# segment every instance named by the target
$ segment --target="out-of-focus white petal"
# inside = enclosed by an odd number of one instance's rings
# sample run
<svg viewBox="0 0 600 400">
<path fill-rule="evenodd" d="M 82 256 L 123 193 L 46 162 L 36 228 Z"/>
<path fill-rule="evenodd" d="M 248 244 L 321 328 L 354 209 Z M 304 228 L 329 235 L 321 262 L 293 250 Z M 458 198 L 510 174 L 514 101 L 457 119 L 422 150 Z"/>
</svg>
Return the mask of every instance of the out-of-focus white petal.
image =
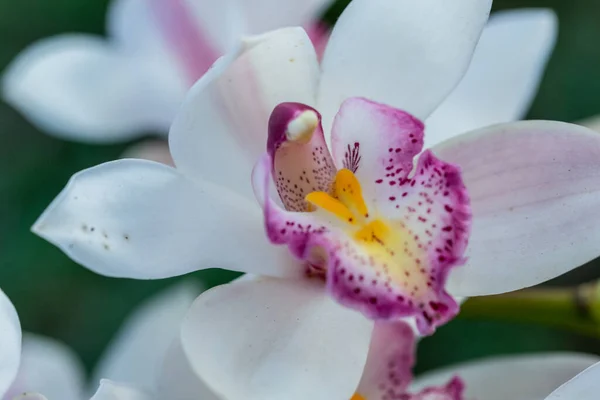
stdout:
<svg viewBox="0 0 600 400">
<path fill-rule="evenodd" d="M 157 400 L 153 395 L 135 387 L 107 380 L 101 380 L 99 388 L 90 400 Z"/>
<path fill-rule="evenodd" d="M 201 400 L 220 400 L 204 383 L 192 369 L 188 360 L 182 348 L 180 339 L 178 337 L 173 343 L 166 356 L 162 371 L 158 380 L 157 396 L 159 399 L 180 400 L 200 399 Z"/>
<path fill-rule="evenodd" d="M 193 368 L 218 396 L 231 400 L 310 400 L 350 399 L 360 379 L 366 360 L 373 324 L 360 314 L 338 304 L 328 296 L 320 283 L 301 280 L 296 281 L 264 278 L 257 280 L 243 280 L 209 290 L 196 300 L 182 326 L 182 344 Z"/>
<path fill-rule="evenodd" d="M 553 392 L 546 400 L 596 400 L 600 391 L 600 362 L 598 362 L 585 370 Z"/>
<path fill-rule="evenodd" d="M 34 224 L 33 231 L 60 248 L 75 261 L 98 273 L 109 276 L 149 279 L 179 275 L 204 268 L 249 269 L 258 274 L 292 276 L 301 275 L 305 269 L 293 261 L 285 249 L 272 246 L 266 237 L 259 207 L 235 193 L 208 182 L 192 181 L 168 166 L 143 160 L 118 160 L 85 170 L 73 176 L 66 187 Z"/>
<path fill-rule="evenodd" d="M 493 14 L 483 32 L 466 75 L 458 86 L 426 122 L 425 147 L 429 147 L 455 135 L 492 124 L 520 119 L 527 111 L 535 95 L 545 67 L 553 49 L 557 36 L 558 22 L 555 13 L 548 9 L 520 9 L 500 12 Z"/>
<path fill-rule="evenodd" d="M 201 291 L 193 282 L 184 282 L 157 295 L 140 306 L 125 323 L 111 343 L 97 366 L 92 380 L 94 384 L 102 378 L 122 382 L 142 388 L 155 389 L 157 379 L 160 375 L 167 352 L 173 340 L 178 339 L 181 322 L 193 301 Z"/>
<path fill-rule="evenodd" d="M 457 296 L 473 296 L 506 292 L 537 284 L 562 274 L 600 255 L 600 232 L 597 228 L 600 222 L 600 135 L 577 125 L 547 121 L 526 121 L 494 126 L 456 137 L 433 148 L 434 152 L 444 161 L 458 164 L 462 170 L 462 176 L 470 195 L 473 218 L 472 232 L 466 254 L 467 264 L 450 272 L 449 287 L 451 293 Z"/>
<path fill-rule="evenodd" d="M 257 34 L 284 27 L 295 26 L 302 26 L 317 20 L 320 13 L 324 11 L 334 0 L 294 0 L 290 1 L 274 0 L 244 0 L 241 4 L 247 25 L 247 34 Z"/>
<path fill-rule="evenodd" d="M 500 400 L 525 400 L 542 399 L 562 384 L 600 359 L 596 356 L 573 353 L 543 353 L 541 354 L 506 356 L 481 360 L 448 367 L 425 374 L 415 381 L 415 386 L 419 389 L 429 386 L 442 384 L 455 375 L 460 376 L 465 382 L 465 399 Z M 565 397 L 564 400 L 579 400 L 579 397 Z"/>
<path fill-rule="evenodd" d="M 173 56 L 169 52 L 167 43 L 164 36 L 160 30 L 161 26 L 158 23 L 155 12 L 155 6 L 165 0 L 112 0 L 108 8 L 106 25 L 109 34 L 116 45 L 125 52 L 129 54 L 162 54 L 168 57 Z"/>
<path fill-rule="evenodd" d="M 83 365 L 74 352 L 63 344 L 52 339 L 32 334 L 24 334 L 21 361 L 18 374 L 11 388 L 11 392 L 39 392 L 51 399 L 70 400 L 81 400 L 83 393 L 83 387 L 85 375 Z"/>
<path fill-rule="evenodd" d="M 18 371 L 21 355 L 21 330 L 18 316 L 14 307 L 4 292 L 0 288 L 0 332 L 2 333 L 0 337 L 0 398 L 4 396 L 13 383 Z"/>
<path fill-rule="evenodd" d="M 101 39 L 83 35 L 65 35 L 40 41 L 24 51 L 9 67 L 3 78 L 3 97 L 40 127 L 59 137 L 89 142 L 108 142 L 127 139 L 149 130 L 158 129 L 166 132 L 186 89 L 186 84 L 167 60 L 151 58 L 144 59 L 121 53 L 113 46 Z"/>
<path fill-rule="evenodd" d="M 169 135 L 170 150 L 177 167 L 188 176 L 200 177 L 224 185 L 253 199 L 249 176 L 252 166 L 266 149 L 268 119 L 273 108 L 281 102 L 292 101 L 313 104 L 319 72 L 316 54 L 306 33 L 300 28 L 288 28 L 245 40 L 245 49 L 238 54 L 233 53 L 219 60 L 207 74 L 193 87 L 176 118 Z"/>
<path fill-rule="evenodd" d="M 318 108 L 323 115 L 325 132 L 329 130 L 331 122 L 341 103 L 349 97 L 363 97 L 401 109 L 423 120 L 431 113 L 457 84 L 467 69 L 474 49 L 489 14 L 492 0 L 470 0 L 456 1 L 434 0 L 355 0 L 346 8 L 333 31 L 322 62 L 323 74 L 319 91 Z"/>
</svg>

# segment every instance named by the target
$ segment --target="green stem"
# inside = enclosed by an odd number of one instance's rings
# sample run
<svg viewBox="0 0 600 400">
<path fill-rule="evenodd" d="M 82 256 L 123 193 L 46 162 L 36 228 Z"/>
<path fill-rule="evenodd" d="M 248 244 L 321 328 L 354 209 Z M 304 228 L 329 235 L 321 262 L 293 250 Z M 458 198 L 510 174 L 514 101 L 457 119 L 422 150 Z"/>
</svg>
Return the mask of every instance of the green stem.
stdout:
<svg viewBox="0 0 600 400">
<path fill-rule="evenodd" d="M 470 298 L 461 308 L 460 318 L 471 319 L 492 319 L 504 321 L 539 324 L 551 326 L 572 331 L 589 336 L 600 337 L 600 298 L 597 284 L 587 284 L 574 288 L 540 288 L 530 289 L 499 295 Z"/>
</svg>

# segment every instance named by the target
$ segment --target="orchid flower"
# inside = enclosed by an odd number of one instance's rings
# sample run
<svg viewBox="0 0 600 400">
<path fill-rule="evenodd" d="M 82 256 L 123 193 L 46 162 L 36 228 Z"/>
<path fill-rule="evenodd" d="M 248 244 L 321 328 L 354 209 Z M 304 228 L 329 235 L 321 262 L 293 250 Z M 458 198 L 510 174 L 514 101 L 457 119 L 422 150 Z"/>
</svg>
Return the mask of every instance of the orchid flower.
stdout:
<svg viewBox="0 0 600 400">
<path fill-rule="evenodd" d="M 489 0 L 473 0 L 449 3 L 439 0 L 354 0 L 346 9 L 334 29 L 321 64 L 306 33 L 300 28 L 284 29 L 244 40 L 243 48 L 222 58 L 192 89 L 171 129 L 169 141 L 176 168 L 141 160 L 119 160 L 78 173 L 34 225 L 33 231 L 60 247 L 76 261 L 104 275 L 139 278 L 162 278 L 214 266 L 273 277 L 220 287 L 200 297 L 189 326 L 182 335 L 183 351 L 204 355 L 190 358 L 193 368 L 217 395 L 230 399 L 280 399 L 289 387 L 297 389 L 291 399 L 351 398 L 363 372 L 374 324 L 355 310 L 377 319 L 415 315 L 420 330 L 427 333 L 458 311 L 452 296 L 470 296 L 506 292 L 537 284 L 572 269 L 598 255 L 597 223 L 600 138 L 585 128 L 557 122 L 537 121 L 498 125 L 455 137 L 423 153 L 415 175 L 406 176 L 423 142 L 423 121 L 457 84 L 465 72 L 491 6 Z M 359 251 L 371 233 L 387 232 L 404 263 L 387 272 L 380 253 L 372 252 L 379 271 L 368 270 L 368 257 L 348 257 L 348 250 Z M 319 196 L 311 205 L 320 209 L 308 215 L 296 209 L 307 198 L 281 199 L 286 210 L 275 207 L 277 200 L 267 200 L 266 183 L 270 172 L 288 175 L 278 188 L 293 194 L 294 184 Z M 306 247 L 273 228 L 288 212 L 292 218 L 319 218 L 328 223 L 323 235 L 311 234 Z M 452 177 L 452 203 L 446 203 L 445 191 L 431 192 L 418 174 L 440 170 L 443 165 Z M 436 226 L 435 238 L 445 245 L 420 247 L 413 235 L 405 249 L 397 237 L 424 227 L 417 216 Z M 350 184 L 356 196 L 347 199 L 324 190 L 321 173 L 347 170 L 339 181 Z M 433 202 L 431 215 L 402 196 L 415 180 L 412 202 L 422 190 L 425 203 Z M 299 185 L 303 165 L 309 169 L 313 146 L 321 166 L 307 170 L 317 187 Z M 472 234 L 464 257 L 468 210 L 461 181 L 468 188 L 473 216 Z M 401 185 L 384 171 L 391 154 L 393 163 L 401 163 Z M 249 171 L 259 159 L 253 180 L 266 214 L 254 203 Z M 280 158 L 285 149 L 298 144 L 299 152 Z M 340 216 L 356 217 L 357 227 L 348 226 Z M 273 128 L 269 131 L 269 117 L 275 108 Z M 427 262 L 422 273 L 416 260 Z M 466 265 L 449 270 L 466 258 Z M 326 280 L 307 278 L 307 272 Z M 293 164 L 294 156 L 307 164 Z M 408 207 L 420 210 L 413 216 Z"/>
<path fill-rule="evenodd" d="M 4 98 L 40 128 L 60 138 L 90 142 L 111 142 L 131 139 L 150 130 L 166 133 L 187 90 L 196 80 L 202 76 L 215 60 L 230 48 L 242 34 L 256 34 L 281 27 L 307 24 L 314 34 L 315 43 L 324 42 L 328 33 L 316 23 L 318 15 L 326 9 L 332 0 L 224 0 L 216 2 L 208 0 L 113 0 L 107 16 L 108 39 L 82 34 L 66 34 L 40 41 L 24 51 L 9 67 L 3 79 Z"/>
<path fill-rule="evenodd" d="M 573 353 L 542 353 L 531 355 L 520 355 L 496 357 L 448 367 L 435 371 L 430 372 L 416 379 L 414 387 L 417 389 L 439 384 L 454 376 L 460 376 L 464 386 L 464 399 L 491 400 L 532 400 L 537 399 L 555 400 L 564 399 L 591 400 L 596 399 L 600 386 L 600 360 L 597 356 Z"/>
<path fill-rule="evenodd" d="M 210 393 L 190 370 L 177 336 L 182 318 L 199 291 L 187 282 L 152 298 L 135 311 L 117 335 L 103 356 L 92 376 L 90 388 L 86 388 L 84 369 L 77 357 L 68 347 L 52 339 L 32 334 L 24 334 L 22 349 L 17 340 L 21 334 L 15 312 L 14 321 L 5 314 L 0 317 L 0 325 L 3 334 L 0 340 L 0 360 L 6 365 L 0 365 L 0 399 L 11 400 L 20 393 L 32 391 L 42 393 L 50 399 L 71 400 L 84 400 L 89 390 L 95 391 L 101 378 L 103 388 L 117 384 L 153 396 L 175 400 L 189 399 L 190 394 Z M 0 291 L 0 309 L 13 313 L 14 309 Z"/>
</svg>

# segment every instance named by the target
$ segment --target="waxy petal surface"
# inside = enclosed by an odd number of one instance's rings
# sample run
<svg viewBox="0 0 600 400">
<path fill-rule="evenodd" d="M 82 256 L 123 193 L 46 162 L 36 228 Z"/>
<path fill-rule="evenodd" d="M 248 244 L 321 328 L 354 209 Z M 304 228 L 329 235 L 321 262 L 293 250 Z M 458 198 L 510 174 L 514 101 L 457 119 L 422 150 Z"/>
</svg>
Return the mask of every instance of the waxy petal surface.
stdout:
<svg viewBox="0 0 600 400">
<path fill-rule="evenodd" d="M 373 324 L 355 311 L 344 308 L 330 299 L 320 283 L 303 280 L 260 279 L 238 281 L 209 290 L 197 299 L 182 327 L 182 345 L 195 371 L 219 396 L 232 400 L 304 400 L 308 398 L 316 400 L 350 399 L 361 376 L 366 360 Z"/>
<path fill-rule="evenodd" d="M 182 348 L 180 336 L 173 342 L 166 354 L 157 382 L 157 399 L 182 400 L 198 399 L 205 400 L 221 400 L 208 387 L 193 370 L 187 357 Z"/>
<path fill-rule="evenodd" d="M 421 119 L 426 118 L 441 102 L 458 83 L 467 69 L 479 36 L 488 18 L 492 0 L 470 0 L 458 2 L 449 2 L 442 0 L 355 0 L 344 10 L 333 31 L 322 62 L 323 73 L 320 85 L 318 107 L 323 115 L 325 132 L 329 131 L 333 118 L 342 102 L 350 97 L 365 97 L 407 111 Z"/>
<path fill-rule="evenodd" d="M 565 400 L 569 399 L 586 400 L 594 400 L 598 397 L 600 376 L 600 361 L 592 366 L 585 370 L 553 392 L 546 400 Z"/>
<path fill-rule="evenodd" d="M 50 399 L 73 400 L 80 400 L 84 395 L 85 370 L 82 363 L 74 352 L 64 344 L 49 338 L 37 335 L 24 333 L 20 365 L 18 374 L 12 385 L 8 398 L 24 392 L 39 392 Z"/>
<path fill-rule="evenodd" d="M 152 388 L 156 387 L 156 380 L 161 374 L 166 356 L 172 344 L 179 336 L 179 327 L 188 309 L 201 290 L 193 282 L 189 281 L 168 289 L 151 298 L 137 308 L 121 327 L 103 355 L 94 372 L 92 382 L 97 382 L 101 379 L 109 379 L 114 381 L 123 382 L 139 387 Z"/>
<path fill-rule="evenodd" d="M 463 135 L 434 147 L 434 151 L 440 158 L 458 165 L 470 196 L 473 215 L 473 228 L 466 254 L 467 264 L 451 272 L 448 289 L 453 295 L 466 297 L 507 292 L 538 284 L 562 274 L 599 256 L 600 231 L 596 228 L 600 222 L 600 135 L 585 128 L 560 122 L 527 121 L 494 126 Z"/>
<path fill-rule="evenodd" d="M 168 166 L 143 160 L 118 160 L 77 173 L 32 228 L 34 232 L 61 248 L 69 257 L 96 272 L 110 276 L 148 279 L 174 276 L 205 268 L 221 268 L 236 270 L 249 267 L 259 274 L 282 276 L 296 276 L 304 271 L 291 260 L 285 249 L 273 248 L 263 234 L 261 210 L 244 198 L 224 188 L 209 183 L 190 180 Z"/>
<path fill-rule="evenodd" d="M 0 288 L 0 332 L 2 332 L 0 339 L 0 396 L 4 396 L 11 386 L 18 372 L 21 354 L 21 330 L 18 316 L 14 307 L 4 292 Z"/>
<path fill-rule="evenodd" d="M 538 354 L 493 357 L 447 367 L 427 373 L 417 378 L 415 382 L 415 388 L 422 388 L 433 385 L 439 385 L 456 375 L 460 376 L 465 383 L 465 399 L 503 400 L 512 399 L 543 399 L 555 389 L 571 378 L 600 360 L 599 356 L 573 353 L 542 353 Z M 564 400 L 573 399 L 578 399 L 578 397 L 565 397 Z"/>
<path fill-rule="evenodd" d="M 527 111 L 535 95 L 556 40 L 558 23 L 556 15 L 549 9 L 520 9 L 493 13 L 483 32 L 476 49 L 469 69 L 459 85 L 433 114 L 426 121 L 425 147 L 429 147 L 464 132 L 498 123 L 509 122 L 522 118 Z"/>
<path fill-rule="evenodd" d="M 317 57 L 309 38 L 301 28 L 288 28 L 247 39 L 239 53 L 233 53 L 219 60 L 213 67 L 191 90 L 171 128 L 169 139 L 170 149 L 176 165 L 184 174 L 193 177 L 201 177 L 226 186 L 248 197 L 253 197 L 248 174 L 253 164 L 264 151 L 267 138 L 269 115 L 278 103 L 293 101 L 308 104 L 314 104 L 319 71 Z"/>
<path fill-rule="evenodd" d="M 109 380 L 101 380 L 99 387 L 95 394 L 91 398 L 90 400 L 155 400 L 153 395 L 138 388 L 129 385 L 111 381 Z"/>
</svg>

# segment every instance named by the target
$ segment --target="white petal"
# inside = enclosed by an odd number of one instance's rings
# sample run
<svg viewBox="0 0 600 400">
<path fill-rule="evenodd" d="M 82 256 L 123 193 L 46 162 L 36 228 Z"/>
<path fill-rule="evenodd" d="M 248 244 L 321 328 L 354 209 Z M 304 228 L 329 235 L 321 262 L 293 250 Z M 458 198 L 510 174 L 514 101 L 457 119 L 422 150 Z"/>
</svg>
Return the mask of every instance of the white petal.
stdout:
<svg viewBox="0 0 600 400">
<path fill-rule="evenodd" d="M 26 392 L 14 398 L 13 400 L 48 400 L 45 396 L 39 393 L 30 392 Z"/>
<path fill-rule="evenodd" d="M 129 385 L 119 383 L 108 380 L 102 380 L 98 389 L 94 395 L 90 400 L 157 400 L 151 394 Z"/>
<path fill-rule="evenodd" d="M 542 399 L 563 383 L 599 360 L 597 356 L 572 353 L 541 353 L 543 354 L 507 356 L 498 357 L 456 365 L 428 373 L 418 378 L 415 382 L 415 387 L 421 389 L 427 386 L 443 384 L 453 376 L 458 375 L 466 382 L 465 399 L 500 400 L 527 400 Z M 577 396 L 568 396 L 563 400 L 580 400 Z"/>
<path fill-rule="evenodd" d="M 39 392 L 51 399 L 70 400 L 81 400 L 83 393 L 83 386 L 85 375 L 83 365 L 74 352 L 63 344 L 52 339 L 32 334 L 25 334 L 23 338 L 22 359 L 18 374 L 11 391 L 18 392 Z"/>
<path fill-rule="evenodd" d="M 302 26 L 311 22 L 318 20 L 319 14 L 325 11 L 334 1 L 329 0 L 246 0 L 241 2 L 247 25 L 247 34 L 257 34 L 284 27 L 293 26 Z"/>
<path fill-rule="evenodd" d="M 107 31 L 110 34 L 116 45 L 130 54 L 139 53 L 161 53 L 167 56 L 171 56 L 167 49 L 168 45 L 163 34 L 161 34 L 160 27 L 156 18 L 155 10 L 152 6 L 158 4 L 164 0 L 113 0 L 109 6 L 107 16 Z"/>
<path fill-rule="evenodd" d="M 9 67 L 3 78 L 3 92 L 5 99 L 41 128 L 59 137 L 90 142 L 108 142 L 127 139 L 153 129 L 166 131 L 185 92 L 187 85 L 166 58 L 149 58 L 122 52 L 116 47 L 102 39 L 84 35 L 64 35 L 36 43 L 17 57 Z"/>
<path fill-rule="evenodd" d="M 583 400 L 596 400 L 600 391 L 600 362 L 598 362 L 581 373 L 552 393 L 546 400 L 568 400 L 572 399 Z"/>
<path fill-rule="evenodd" d="M 173 343 L 167 354 L 160 377 L 158 381 L 158 398 L 172 400 L 188 400 L 192 399 L 207 400 L 220 400 L 193 371 L 187 358 L 181 346 L 181 342 L 178 337 Z"/>
<path fill-rule="evenodd" d="M 429 147 L 455 135 L 492 124 L 517 120 L 524 116 L 534 97 L 556 40 L 558 25 L 557 16 L 550 9 L 520 9 L 500 12 L 493 14 L 483 32 L 468 71 L 459 85 L 426 122 L 425 148 Z"/>
<path fill-rule="evenodd" d="M 172 343 L 178 336 L 181 323 L 188 309 L 201 290 L 191 282 L 184 282 L 153 297 L 135 310 L 114 338 L 96 368 L 92 382 L 97 382 L 103 378 L 123 382 L 143 388 L 155 389 L 156 381 L 160 374 L 166 354 Z"/>
<path fill-rule="evenodd" d="M 21 330 L 18 316 L 14 307 L 2 290 L 0 290 L 0 331 L 2 334 L 0 337 L 0 399 L 4 396 L 12 384 L 17 374 L 19 367 L 21 352 Z"/>
<path fill-rule="evenodd" d="M 322 64 L 323 73 L 319 94 L 318 108 L 323 115 L 325 132 L 329 130 L 331 121 L 341 103 L 349 97 L 363 97 L 404 110 L 421 119 L 426 118 L 459 82 L 468 67 L 472 53 L 489 14 L 492 0 L 470 0 L 456 1 L 434 0 L 354 0 L 346 9 L 333 30 Z"/>
<path fill-rule="evenodd" d="M 313 104 L 319 72 L 316 54 L 306 33 L 300 28 L 288 28 L 247 40 L 243 51 L 239 54 L 231 54 L 219 60 L 215 65 L 191 90 L 171 129 L 169 137 L 170 149 L 176 165 L 184 174 L 203 178 L 226 185 L 239 193 L 253 198 L 249 177 L 253 165 L 266 149 L 268 119 L 273 108 L 281 102 L 292 101 Z"/>
<path fill-rule="evenodd" d="M 72 259 L 94 271 L 108 276 L 150 279 L 179 275 L 205 268 L 224 268 L 234 270 L 252 270 L 258 274 L 291 275 L 296 276 L 305 270 L 293 261 L 285 249 L 271 245 L 265 235 L 260 207 L 233 193 L 213 184 L 189 180 L 171 167 L 143 160 L 119 160 L 85 170 L 73 176 L 70 182 L 33 226 L 34 232 L 59 247 Z"/>
<path fill-rule="evenodd" d="M 182 327 L 182 344 L 193 368 L 215 393 L 229 400 L 326 400 L 351 398 L 360 379 L 366 360 L 373 323 L 359 314 L 336 303 L 328 296 L 320 281 L 265 279 L 253 281 L 239 281 L 209 290 L 197 299 Z"/>
<path fill-rule="evenodd" d="M 460 165 L 471 200 L 473 223 L 469 245 L 466 252 L 467 264 L 452 271 L 449 280 L 449 290 L 456 296 L 472 296 L 506 292 L 537 284 L 562 274 L 599 256 L 600 232 L 597 228 L 600 222 L 600 137 L 597 133 L 576 125 L 544 121 L 528 121 L 494 126 L 457 137 L 433 148 L 440 159 Z"/>
</svg>

